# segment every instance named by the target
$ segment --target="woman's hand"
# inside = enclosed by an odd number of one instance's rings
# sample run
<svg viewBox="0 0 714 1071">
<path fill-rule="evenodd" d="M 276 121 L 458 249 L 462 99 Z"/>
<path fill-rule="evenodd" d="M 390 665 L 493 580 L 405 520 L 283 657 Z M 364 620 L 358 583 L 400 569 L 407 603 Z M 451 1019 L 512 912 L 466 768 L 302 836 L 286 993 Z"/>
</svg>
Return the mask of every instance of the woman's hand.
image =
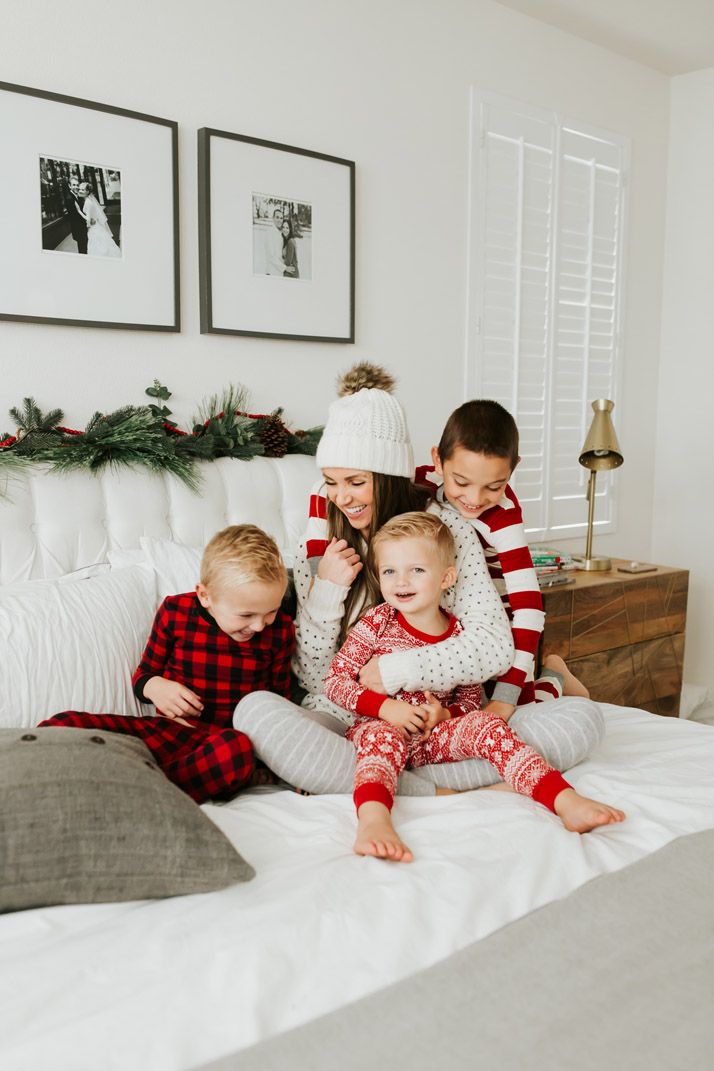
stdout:
<svg viewBox="0 0 714 1071">
<path fill-rule="evenodd" d="M 387 694 L 381 677 L 381 673 L 379 667 L 379 656 L 373 655 L 365 665 L 359 670 L 359 683 L 368 690 L 382 694 Z"/>
<path fill-rule="evenodd" d="M 199 696 L 189 689 L 177 682 L 158 676 L 149 679 L 144 686 L 144 696 L 152 701 L 157 709 L 157 713 L 181 724 L 192 727 L 193 723 L 184 720 L 185 716 L 199 718 L 203 709 L 203 705 Z"/>
<path fill-rule="evenodd" d="M 350 587 L 363 566 L 360 556 L 352 549 L 344 539 L 338 540 L 333 537 L 318 565 L 317 576 L 321 579 L 327 580 L 344 587 Z"/>
<path fill-rule="evenodd" d="M 424 709 L 420 706 L 416 706 L 400 700 L 388 699 L 382 704 L 379 713 L 379 718 L 410 735 L 421 734 L 424 730 Z"/>
</svg>

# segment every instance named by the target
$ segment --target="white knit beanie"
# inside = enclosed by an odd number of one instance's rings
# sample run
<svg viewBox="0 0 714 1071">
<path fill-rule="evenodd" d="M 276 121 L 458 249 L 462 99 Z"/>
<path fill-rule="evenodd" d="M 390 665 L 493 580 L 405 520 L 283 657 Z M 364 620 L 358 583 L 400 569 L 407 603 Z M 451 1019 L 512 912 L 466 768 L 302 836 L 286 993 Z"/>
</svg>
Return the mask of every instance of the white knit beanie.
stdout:
<svg viewBox="0 0 714 1071">
<path fill-rule="evenodd" d="M 360 363 L 338 380 L 339 393 L 343 395 L 330 405 L 327 423 L 317 449 L 316 460 L 318 467 L 357 469 L 385 474 L 412 478 L 414 474 L 414 458 L 406 418 L 401 405 L 391 392 L 394 385 L 394 379 L 381 368 L 367 363 Z"/>
</svg>

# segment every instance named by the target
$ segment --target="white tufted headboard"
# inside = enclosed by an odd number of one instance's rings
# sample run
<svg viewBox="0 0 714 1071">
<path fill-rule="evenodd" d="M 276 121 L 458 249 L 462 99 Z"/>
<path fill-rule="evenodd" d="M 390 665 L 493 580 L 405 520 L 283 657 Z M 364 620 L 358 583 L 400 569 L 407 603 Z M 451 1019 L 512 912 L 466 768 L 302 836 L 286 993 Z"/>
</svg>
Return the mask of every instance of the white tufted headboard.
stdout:
<svg viewBox="0 0 714 1071">
<path fill-rule="evenodd" d="M 275 538 L 282 552 L 291 557 L 307 523 L 309 493 L 318 475 L 313 456 L 291 455 L 281 459 L 221 460 L 200 463 L 201 488 L 196 494 L 174 477 L 129 468 L 105 469 L 98 475 L 81 472 L 60 475 L 38 465 L 3 488 L 9 496 L 0 498 L 0 584 L 39 578 L 51 578 L 105 561 L 108 550 L 137 548 L 142 534 L 202 548 L 215 532 L 229 524 L 250 522 L 260 526 Z"/>
</svg>

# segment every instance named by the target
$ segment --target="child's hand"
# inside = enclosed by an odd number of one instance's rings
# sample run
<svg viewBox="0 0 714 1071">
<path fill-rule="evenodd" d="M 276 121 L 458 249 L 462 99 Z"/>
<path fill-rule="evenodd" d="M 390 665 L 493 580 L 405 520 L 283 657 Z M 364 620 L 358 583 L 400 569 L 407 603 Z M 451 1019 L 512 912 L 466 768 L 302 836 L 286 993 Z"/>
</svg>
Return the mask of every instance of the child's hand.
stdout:
<svg viewBox="0 0 714 1071">
<path fill-rule="evenodd" d="M 414 735 L 422 732 L 424 727 L 424 708 L 400 700 L 388 699 L 382 705 L 379 712 L 379 718 L 400 729 L 407 734 Z"/>
<path fill-rule="evenodd" d="M 317 574 L 319 578 L 327 580 L 344 587 L 349 587 L 363 566 L 359 556 L 348 544 L 346 540 L 338 540 L 333 537 L 326 549 L 318 567 Z"/>
<path fill-rule="evenodd" d="M 448 709 L 443 706 L 427 689 L 425 691 L 426 702 L 420 705 L 419 709 L 424 712 L 424 729 L 420 739 L 424 740 L 428 739 L 434 727 L 441 721 L 449 719 L 451 715 Z"/>
<path fill-rule="evenodd" d="M 158 714 L 188 726 L 192 726 L 191 722 L 184 720 L 184 716 L 198 718 L 203 710 L 203 705 L 199 696 L 180 683 L 159 676 L 151 677 L 144 687 L 144 696 L 152 701 L 157 709 Z"/>
</svg>

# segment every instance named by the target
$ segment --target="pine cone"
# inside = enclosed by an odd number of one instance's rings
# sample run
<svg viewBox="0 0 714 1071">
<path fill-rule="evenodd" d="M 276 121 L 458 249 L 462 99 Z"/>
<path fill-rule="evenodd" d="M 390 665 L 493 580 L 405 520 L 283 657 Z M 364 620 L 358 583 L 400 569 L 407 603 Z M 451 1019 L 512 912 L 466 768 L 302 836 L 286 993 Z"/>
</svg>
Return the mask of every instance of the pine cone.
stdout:
<svg viewBox="0 0 714 1071">
<path fill-rule="evenodd" d="M 264 456 L 278 458 L 285 456 L 288 447 L 289 431 L 278 414 L 272 414 L 264 420 L 260 435 L 264 450 Z"/>
<path fill-rule="evenodd" d="M 366 362 L 359 362 L 337 379 L 338 397 L 357 393 L 360 389 L 375 388 L 388 392 L 392 392 L 396 382 L 393 376 L 382 367 Z"/>
</svg>

